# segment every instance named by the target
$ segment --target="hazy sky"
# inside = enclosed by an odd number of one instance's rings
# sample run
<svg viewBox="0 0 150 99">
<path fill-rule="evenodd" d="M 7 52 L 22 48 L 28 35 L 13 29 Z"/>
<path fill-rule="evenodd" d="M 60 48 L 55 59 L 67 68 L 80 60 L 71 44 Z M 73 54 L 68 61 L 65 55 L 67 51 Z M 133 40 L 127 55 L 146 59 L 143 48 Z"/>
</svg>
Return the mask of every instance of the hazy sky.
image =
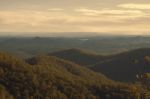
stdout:
<svg viewBox="0 0 150 99">
<path fill-rule="evenodd" d="M 116 34 L 150 34 L 150 0 L 0 0 L 0 32 L 17 32 L 19 33 L 10 33 L 10 35 L 16 34 L 19 35 L 23 34 L 18 32 L 93 32 Z M 7 34 L 5 33 L 1 33 L 1 35 Z M 44 34 L 40 34 L 41 35 L 47 35 L 43 33 Z M 39 35 L 39 34 L 39 33 L 36 34 Z"/>
</svg>

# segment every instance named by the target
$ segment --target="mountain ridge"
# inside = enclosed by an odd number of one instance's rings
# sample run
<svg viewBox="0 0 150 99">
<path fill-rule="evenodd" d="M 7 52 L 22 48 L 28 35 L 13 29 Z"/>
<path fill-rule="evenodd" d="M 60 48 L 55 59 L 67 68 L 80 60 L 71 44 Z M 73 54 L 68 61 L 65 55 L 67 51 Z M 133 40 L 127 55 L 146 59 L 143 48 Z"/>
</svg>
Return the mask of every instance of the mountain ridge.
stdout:
<svg viewBox="0 0 150 99">
<path fill-rule="evenodd" d="M 90 65 L 104 59 L 106 57 L 104 56 L 98 55 L 95 53 L 90 52 L 81 50 L 81 49 L 72 48 L 72 49 L 63 50 L 55 52 L 50 53 L 49 55 L 56 56 L 57 57 L 71 61 L 80 65 Z"/>
<path fill-rule="evenodd" d="M 71 61 L 80 65 L 84 64 L 83 66 L 87 67 L 97 72 L 100 72 L 104 74 L 112 79 L 121 81 L 130 82 L 135 81 L 136 79 L 136 75 L 139 74 L 145 73 L 150 71 L 150 68 L 148 68 L 149 63 L 147 61 L 146 63 L 145 57 L 146 57 L 150 56 L 150 48 L 141 48 L 143 49 L 139 49 L 128 51 L 118 54 L 107 56 L 103 56 L 96 54 L 98 55 L 93 54 L 87 57 L 86 58 L 87 54 L 85 54 L 83 50 L 77 53 L 76 51 L 75 55 L 73 55 L 71 54 L 75 52 L 73 52 L 70 54 L 69 50 L 65 50 L 65 53 L 62 54 L 61 51 L 57 53 L 51 54 L 57 57 L 63 58 L 63 59 Z M 78 56 L 75 60 L 74 56 L 75 57 Z M 84 63 L 80 63 L 80 61 L 82 62 Z M 69 59 L 68 57 L 69 55 Z M 84 60 L 86 61 L 83 61 Z"/>
</svg>

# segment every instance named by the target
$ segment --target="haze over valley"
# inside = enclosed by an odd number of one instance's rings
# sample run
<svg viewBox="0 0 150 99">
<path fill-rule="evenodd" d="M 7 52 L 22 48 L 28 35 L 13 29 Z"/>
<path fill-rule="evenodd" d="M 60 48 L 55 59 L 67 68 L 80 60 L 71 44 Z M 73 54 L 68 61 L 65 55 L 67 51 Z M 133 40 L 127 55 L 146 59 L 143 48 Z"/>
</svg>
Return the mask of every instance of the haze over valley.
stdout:
<svg viewBox="0 0 150 99">
<path fill-rule="evenodd" d="M 150 99 L 150 0 L 73 0 L 0 0 L 0 99 Z"/>
<path fill-rule="evenodd" d="M 87 36 L 77 37 L 15 37 L 0 37 L 1 52 L 0 57 L 1 70 L 2 74 L 0 82 L 2 87 L 2 92 L 4 92 L 5 97 L 9 96 L 15 99 L 23 98 L 24 99 L 28 98 L 30 99 L 38 97 L 39 98 L 46 99 L 46 97 L 51 97 L 55 99 L 69 99 L 72 97 L 76 99 L 88 99 L 86 98 L 95 99 L 110 99 L 115 97 L 119 99 L 127 99 L 126 96 L 130 99 L 136 99 L 140 98 L 144 94 L 145 99 L 149 99 L 149 88 L 150 56 L 150 37 L 146 36 L 103 36 L 91 37 Z M 14 88 L 19 88 L 17 89 L 22 90 L 24 89 L 23 85 L 27 87 L 26 92 L 22 91 L 18 91 Z M 78 89 L 79 90 L 83 91 L 82 95 L 78 93 Z M 32 94 L 31 90 L 34 92 L 39 92 L 36 94 Z M 41 92 L 42 90 L 46 91 L 45 95 Z M 46 85 L 40 85 L 41 81 Z M 81 85 L 75 85 L 77 81 Z M 54 89 L 47 90 L 49 87 Z M 68 90 L 73 90 L 71 91 L 68 94 Z M 18 81 L 19 80 L 18 84 L 14 84 Z M 25 81 L 27 83 L 20 83 Z M 15 79 L 12 81 L 9 79 Z M 105 89 L 106 86 L 109 89 Z M 65 89 L 69 87 L 70 89 Z M 97 91 L 95 94 L 95 89 Z M 27 80 L 30 79 L 30 82 Z M 34 68 L 35 70 L 31 69 Z M 28 85 L 25 84 L 28 83 Z M 128 96 L 125 95 L 128 94 Z"/>
</svg>

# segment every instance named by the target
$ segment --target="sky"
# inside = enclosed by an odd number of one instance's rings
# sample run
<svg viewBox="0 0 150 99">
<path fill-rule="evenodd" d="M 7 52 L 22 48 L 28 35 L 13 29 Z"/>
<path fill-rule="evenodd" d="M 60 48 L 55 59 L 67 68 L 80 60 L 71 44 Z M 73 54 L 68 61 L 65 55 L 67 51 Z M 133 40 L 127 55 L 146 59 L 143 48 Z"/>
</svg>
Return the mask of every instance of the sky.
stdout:
<svg viewBox="0 0 150 99">
<path fill-rule="evenodd" d="M 79 32 L 78 34 L 84 33 L 88 32 L 88 34 L 93 33 L 102 34 L 106 34 L 133 35 L 150 35 L 150 1 L 148 0 L 0 0 L 0 35 L 30 35 L 33 33 L 36 35 L 47 35 L 51 33 L 55 34 L 54 33 L 59 35 L 68 32 L 70 33 L 66 35 L 71 35 L 71 32 L 74 33 Z"/>
</svg>

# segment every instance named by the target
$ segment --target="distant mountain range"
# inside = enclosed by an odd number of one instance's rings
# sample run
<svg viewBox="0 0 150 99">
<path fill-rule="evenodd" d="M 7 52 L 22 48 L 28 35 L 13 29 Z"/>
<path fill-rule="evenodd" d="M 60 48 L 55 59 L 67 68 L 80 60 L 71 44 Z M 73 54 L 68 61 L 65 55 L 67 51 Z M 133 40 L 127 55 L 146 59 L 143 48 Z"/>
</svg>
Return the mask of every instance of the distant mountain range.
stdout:
<svg viewBox="0 0 150 99">
<path fill-rule="evenodd" d="M 1 37 L 0 40 L 0 45 L 1 45 L 0 49 L 1 51 L 5 51 L 13 53 L 21 57 L 25 57 L 25 58 L 34 56 L 35 55 L 38 53 L 49 53 L 51 52 L 63 50 L 70 49 L 72 48 L 85 50 L 103 55 L 107 55 L 116 54 L 131 50 L 142 48 L 150 48 L 150 37 L 140 36 L 104 36 L 88 37 L 84 36 L 86 37 L 69 37 L 71 38 L 63 37 Z"/>
<path fill-rule="evenodd" d="M 37 37 L 33 38 L 29 37 L 17 38 L 0 38 L 0 50 L 4 52 L 0 52 L 0 99 L 150 99 L 148 98 L 140 98 L 145 96 L 149 97 L 150 90 L 145 88 L 149 88 L 149 79 L 138 79 L 137 83 L 137 77 L 144 77 L 143 74 L 150 72 L 150 37 L 141 37 L 85 37 L 69 38 L 49 37 L 45 38 Z M 10 53 L 14 54 L 15 56 L 11 55 Z M 146 81 L 145 85 L 142 83 Z"/>
</svg>

